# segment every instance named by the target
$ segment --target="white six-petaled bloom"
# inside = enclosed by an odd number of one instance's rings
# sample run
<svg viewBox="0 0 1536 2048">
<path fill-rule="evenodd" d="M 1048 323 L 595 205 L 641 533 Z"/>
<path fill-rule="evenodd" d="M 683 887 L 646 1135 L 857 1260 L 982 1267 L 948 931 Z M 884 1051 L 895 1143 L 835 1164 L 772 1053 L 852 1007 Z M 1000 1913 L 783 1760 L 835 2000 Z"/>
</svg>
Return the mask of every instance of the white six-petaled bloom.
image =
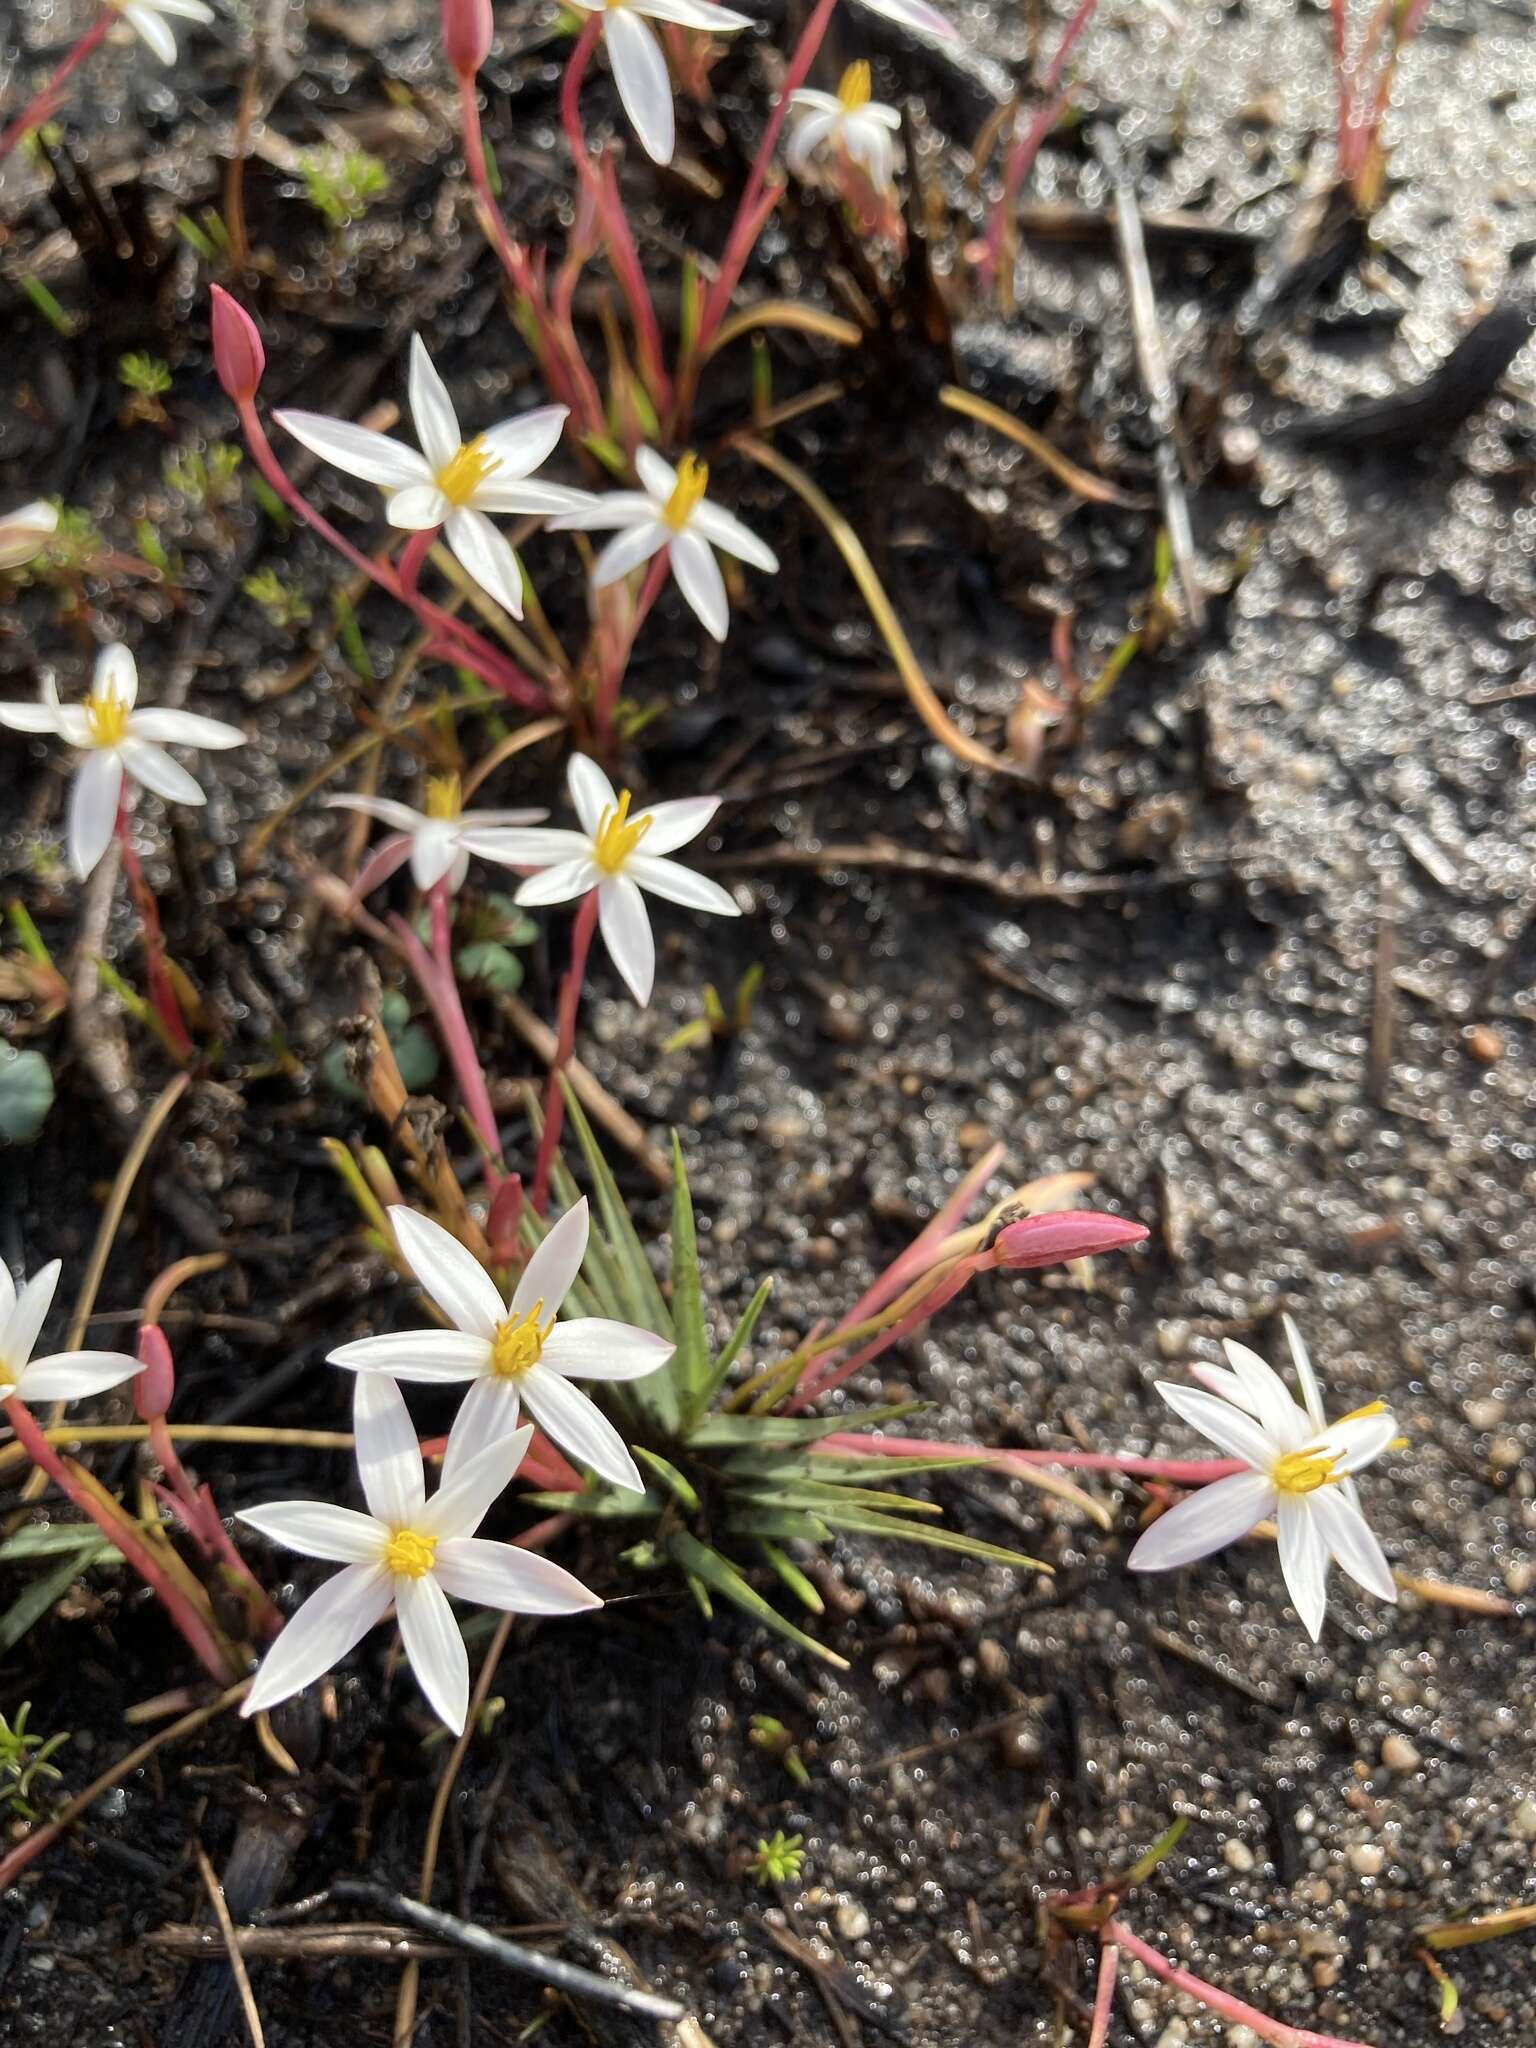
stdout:
<svg viewBox="0 0 1536 2048">
<path fill-rule="evenodd" d="M 584 1198 L 556 1222 L 526 1263 L 509 1306 L 488 1273 L 465 1247 L 440 1226 L 401 1205 L 388 1211 L 398 1244 L 424 1290 L 453 1322 L 454 1329 L 413 1331 L 356 1340 L 329 1354 L 331 1363 L 363 1373 L 429 1383 L 472 1382 L 454 1425 L 443 1468 L 443 1486 L 453 1485 L 461 1462 L 476 1446 L 504 1437 L 516 1426 L 522 1402 L 544 1433 L 572 1457 L 615 1485 L 641 1492 L 645 1485 L 620 1435 L 572 1379 L 627 1380 L 646 1376 L 664 1365 L 676 1347 L 650 1332 L 603 1318 L 557 1319 L 585 1256 L 590 1226 Z"/>
<path fill-rule="evenodd" d="M 642 1007 L 649 1002 L 654 981 L 655 945 L 642 891 L 697 910 L 738 917 L 741 908 L 722 886 L 663 856 L 687 844 L 708 826 L 721 800 L 713 796 L 667 801 L 631 816 L 631 792 L 616 793 L 604 771 L 587 756 L 573 755 L 568 770 L 568 789 L 581 827 L 579 831 L 538 827 L 469 834 L 464 841 L 470 851 L 507 865 L 542 869 L 521 884 L 515 900 L 522 907 L 555 905 L 597 891 L 599 928 L 618 971 Z"/>
<path fill-rule="evenodd" d="M 708 0 L 573 0 L 582 11 L 602 14 L 603 35 L 620 100 L 641 144 L 655 163 L 670 164 L 675 148 L 675 121 L 672 85 L 662 45 L 640 16 L 714 34 L 731 34 L 754 25 L 751 18 Z"/>
<path fill-rule="evenodd" d="M 169 65 L 175 62 L 177 54 L 175 35 L 166 16 L 207 25 L 215 20 L 214 10 L 202 0 L 109 0 L 133 30 L 163 64 Z"/>
<path fill-rule="evenodd" d="M 691 453 L 684 455 L 675 469 L 653 450 L 642 446 L 633 460 L 643 490 L 612 492 L 589 498 L 585 506 L 551 521 L 552 530 L 623 529 L 599 553 L 593 572 L 594 588 L 605 588 L 665 549 L 682 594 L 709 633 L 720 642 L 726 638 L 730 613 L 724 584 L 712 545 L 766 572 L 777 573 L 777 556 L 736 517 L 705 498 L 709 469 Z"/>
<path fill-rule="evenodd" d="M 281 411 L 274 417 L 307 448 L 346 473 L 380 487 L 387 495 L 386 515 L 391 525 L 406 531 L 444 530 L 447 544 L 470 577 L 517 620 L 523 615 L 522 577 L 514 551 L 488 515 L 537 515 L 574 511 L 592 502 L 590 493 L 531 479 L 558 444 L 568 408 L 544 406 L 503 422 L 464 442 L 453 403 L 419 336 L 412 337 L 408 397 L 421 453 L 381 433 L 342 420 L 305 411 Z"/>
<path fill-rule="evenodd" d="M 238 1519 L 300 1554 L 345 1565 L 300 1607 L 268 1651 L 241 1709 L 244 1716 L 269 1709 L 321 1678 L 394 1606 L 407 1656 L 430 1705 L 456 1734 L 464 1731 L 469 1701 L 469 1660 L 448 1596 L 509 1612 L 548 1616 L 588 1611 L 603 1603 L 568 1572 L 535 1553 L 473 1534 L 516 1471 L 533 1431 L 517 1430 L 467 1451 L 428 1501 L 418 1439 L 398 1387 L 391 1378 L 360 1374 L 354 1397 L 355 1450 L 367 1513 L 317 1501 L 286 1501 L 244 1511 Z"/>
<path fill-rule="evenodd" d="M 359 897 L 381 885 L 408 857 L 416 886 L 426 893 L 446 878 L 450 893 L 456 893 L 467 876 L 470 855 L 461 844 L 462 835 L 470 830 L 536 824 L 548 815 L 542 808 L 462 811 L 460 777 L 452 774 L 428 778 L 424 814 L 400 802 L 371 796 L 338 794 L 327 797 L 328 806 L 356 811 L 396 829 L 374 849 L 354 889 Z"/>
<path fill-rule="evenodd" d="M 1223 1548 L 1269 1517 L 1276 1521 L 1281 1568 L 1294 1605 L 1314 1642 L 1320 1635 L 1326 1608 L 1326 1575 L 1333 1560 L 1364 1589 L 1391 1603 L 1398 1597 L 1390 1567 L 1361 1510 L 1352 1477 L 1389 1449 L 1399 1433 L 1394 1417 L 1379 1400 L 1329 1424 L 1316 1377 L 1300 1333 L 1287 1315 L 1283 1324 L 1303 1398 L 1299 1406 L 1283 1381 L 1256 1353 L 1228 1340 L 1224 1346 L 1230 1369 L 1198 1364 L 1191 1369 L 1210 1392 L 1158 1381 L 1158 1392 L 1181 1417 L 1249 1470 L 1206 1485 L 1163 1515 L 1141 1537 L 1127 1562 L 1133 1570 L 1159 1570 L 1182 1566 Z"/>
<path fill-rule="evenodd" d="M 786 151 L 787 164 L 797 173 L 803 175 L 815 151 L 825 143 L 841 150 L 865 172 L 874 188 L 883 191 L 891 185 L 894 162 L 892 132 L 900 128 L 901 115 L 894 107 L 873 100 L 870 65 L 863 59 L 847 66 L 835 94 L 805 88 L 791 93 L 790 108 L 796 124 Z"/>
<path fill-rule="evenodd" d="M 46 500 L 31 501 L 6 515 L 0 515 L 0 572 L 25 565 L 37 556 L 57 530 L 59 519 L 57 508 Z"/>
<path fill-rule="evenodd" d="M 82 704 L 62 704 L 52 679 L 45 672 L 41 704 L 0 703 L 0 724 L 25 733 L 55 735 L 83 753 L 70 793 L 67 832 L 68 855 L 75 875 L 83 881 L 93 870 L 113 837 L 124 773 L 167 801 L 200 806 L 206 802 L 203 790 L 190 773 L 163 750 L 167 743 L 203 749 L 226 749 L 245 744 L 245 736 L 238 728 L 202 715 L 174 709 L 136 709 L 138 681 L 135 660 L 126 646 L 115 644 L 102 649 L 95 666 L 91 693 Z"/>
<path fill-rule="evenodd" d="M 118 1386 L 144 1369 L 139 1359 L 123 1352 L 71 1351 L 36 1359 L 31 1356 L 57 1288 L 61 1267 L 57 1259 L 39 1270 L 18 1292 L 6 1265 L 0 1260 L 0 1400 L 73 1402 Z"/>
</svg>

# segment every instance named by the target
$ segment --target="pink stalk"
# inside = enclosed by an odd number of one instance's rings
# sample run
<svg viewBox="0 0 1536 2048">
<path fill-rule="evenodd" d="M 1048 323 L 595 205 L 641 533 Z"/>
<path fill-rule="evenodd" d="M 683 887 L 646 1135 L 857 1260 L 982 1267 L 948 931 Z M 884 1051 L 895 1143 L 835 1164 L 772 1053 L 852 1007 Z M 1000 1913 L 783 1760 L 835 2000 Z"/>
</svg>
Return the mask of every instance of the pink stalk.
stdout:
<svg viewBox="0 0 1536 2048">
<path fill-rule="evenodd" d="M 46 83 L 31 99 L 16 118 L 0 135 L 0 162 L 4 161 L 27 134 L 51 117 L 63 86 L 71 75 L 100 45 L 117 17 L 117 8 L 109 5 L 69 51 Z"/>
<path fill-rule="evenodd" d="M 550 1173 L 563 1122 L 564 1096 L 560 1081 L 573 1055 L 578 1006 L 599 906 L 598 892 L 594 887 L 581 900 L 572 932 L 570 962 L 561 988 L 556 1052 L 547 1083 L 544 1105 L 544 1123 L 529 1201 L 535 1212 L 542 1216 L 547 1206 Z"/>
<path fill-rule="evenodd" d="M 156 900 L 144 879 L 133 839 L 131 814 L 125 797 L 119 801 L 115 830 L 119 843 L 123 870 L 139 919 L 146 964 L 146 977 L 151 1004 L 176 1057 L 188 1061 L 195 1051 L 166 963 L 166 953 Z"/>
<path fill-rule="evenodd" d="M 988 221 L 985 259 L 978 267 L 978 283 L 983 293 L 990 295 L 1004 247 L 1008 227 L 1022 189 L 1040 149 L 1056 125 L 1073 96 L 1076 87 L 1069 86 L 1039 107 L 1024 134 L 1013 146 L 1006 164 L 1002 191 Z"/>
<path fill-rule="evenodd" d="M 1158 1479 L 1185 1489 L 1210 1483 L 1249 1469 L 1241 1461 L 1224 1459 L 1180 1460 L 1135 1455 L 1058 1450 L 1028 1450 L 900 1436 L 840 1433 L 821 1439 L 812 1449 L 842 1455 L 888 1457 L 953 1455 L 958 1461 L 982 1457 L 1000 1470 L 1054 1467 Z"/>
<path fill-rule="evenodd" d="M 412 533 L 401 554 L 397 567 L 402 593 L 406 601 L 414 606 L 419 600 L 419 580 L 422 568 L 441 529 L 434 527 Z"/>
<path fill-rule="evenodd" d="M 183 1592 L 143 1542 L 136 1527 L 121 1509 L 110 1510 L 87 1488 L 77 1483 L 22 1400 L 14 1396 L 3 1402 L 4 1414 L 31 1460 L 102 1531 L 154 1593 L 200 1663 L 216 1682 L 226 1686 L 235 1676 L 227 1656 Z"/>
<path fill-rule="evenodd" d="M 451 894 L 446 877 L 429 892 L 432 944 L 430 954 L 404 917 L 391 916 L 390 927 L 400 950 L 427 999 L 457 1078 L 466 1108 L 492 1163 L 501 1156 L 500 1136 L 485 1076 L 461 1002 L 453 960 L 451 928 Z M 488 1167 L 488 1176 L 494 1184 L 500 1177 L 493 1164 Z"/>
<path fill-rule="evenodd" d="M 1087 2048 L 1106 2048 L 1112 2011 L 1112 2002 L 1117 1980 L 1120 1950 L 1114 1941 L 1106 1940 L 1101 1943 L 1097 1983 Z"/>
<path fill-rule="evenodd" d="M 967 1173 L 922 1230 L 837 1323 L 840 1328 L 863 1322 L 895 1299 L 932 1262 L 935 1249 L 959 1226 L 972 1201 L 999 1167 L 1005 1155 L 1005 1146 L 995 1142 Z"/>
<path fill-rule="evenodd" d="M 608 646 L 603 653 L 595 707 L 595 726 L 600 749 L 606 756 L 612 749 L 614 720 L 624 679 L 639 631 L 657 599 L 670 571 L 670 553 L 663 548 L 651 560 L 626 628 L 622 630 L 619 643 Z"/>
<path fill-rule="evenodd" d="M 1367 2048 L 1367 2044 L 1279 2022 L 1181 1967 L 1168 1963 L 1156 1950 L 1136 1936 L 1118 1918 L 1105 1923 L 1100 1939 L 1117 1944 L 1168 1985 L 1190 1996 L 1230 2023 L 1243 2025 L 1276 2048 Z"/>
</svg>

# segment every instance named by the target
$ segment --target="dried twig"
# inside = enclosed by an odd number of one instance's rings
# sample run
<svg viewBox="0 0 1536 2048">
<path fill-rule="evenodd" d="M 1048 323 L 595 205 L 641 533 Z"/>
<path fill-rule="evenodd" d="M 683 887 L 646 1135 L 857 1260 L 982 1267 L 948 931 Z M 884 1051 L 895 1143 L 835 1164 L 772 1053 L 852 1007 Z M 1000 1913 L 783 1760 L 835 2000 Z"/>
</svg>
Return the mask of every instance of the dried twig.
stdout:
<svg viewBox="0 0 1536 2048">
<path fill-rule="evenodd" d="M 201 1843 L 196 1841 L 193 1845 L 196 1862 L 220 1932 L 236 1987 L 252 2048 L 265 2048 L 265 2036 L 243 1953 L 238 1942 L 221 1883 Z"/>
</svg>

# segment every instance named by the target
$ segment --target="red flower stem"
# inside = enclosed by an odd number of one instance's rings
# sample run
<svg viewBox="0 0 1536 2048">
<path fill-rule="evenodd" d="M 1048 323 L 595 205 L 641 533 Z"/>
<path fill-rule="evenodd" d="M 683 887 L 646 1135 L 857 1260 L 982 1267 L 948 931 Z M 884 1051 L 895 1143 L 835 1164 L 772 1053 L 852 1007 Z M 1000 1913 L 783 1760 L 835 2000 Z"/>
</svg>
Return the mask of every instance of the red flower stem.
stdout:
<svg viewBox="0 0 1536 2048">
<path fill-rule="evenodd" d="M 1114 1940 L 1102 1940 L 1100 1950 L 1097 1981 L 1087 2048 L 1106 2048 L 1112 2012 L 1112 2003 L 1117 1980 L 1120 1950 Z"/>
<path fill-rule="evenodd" d="M 70 76 L 100 45 L 117 17 L 117 8 L 108 5 L 90 29 L 85 32 L 66 55 L 47 82 L 31 99 L 16 118 L 0 135 L 0 162 L 4 161 L 25 136 L 51 116 L 61 89 Z"/>
<path fill-rule="evenodd" d="M 228 1658 L 205 1623 L 142 1540 L 131 1520 L 120 1510 L 110 1514 L 89 1490 L 77 1483 L 22 1400 L 14 1396 L 3 1402 L 6 1418 L 33 1463 L 102 1531 L 154 1593 L 204 1669 L 222 1686 L 235 1676 Z"/>
<path fill-rule="evenodd" d="M 813 1450 L 827 1450 L 839 1455 L 868 1455 L 873 1457 L 932 1456 L 951 1451 L 957 1458 L 983 1454 L 1001 1468 L 1009 1464 L 1116 1473 L 1127 1476 L 1160 1479 L 1178 1487 L 1190 1488 L 1224 1479 L 1248 1469 L 1241 1461 L 1229 1459 L 1180 1460 L 1125 1454 L 1004 1448 L 995 1450 L 977 1445 L 884 1435 L 877 1437 L 854 1433 L 839 1433 L 820 1440 Z"/>
<path fill-rule="evenodd" d="M 1281 2023 L 1181 1967 L 1168 1963 L 1158 1951 L 1135 1935 L 1118 1919 L 1107 1921 L 1101 1932 L 1101 1941 L 1115 1943 L 1174 1989 L 1184 1992 L 1231 2023 L 1244 2025 L 1276 2048 L 1366 2048 L 1366 2044 Z"/>
<path fill-rule="evenodd" d="M 419 601 L 418 585 L 421 570 L 441 529 L 434 527 L 413 532 L 402 552 L 396 570 L 405 600 L 413 606 Z"/>
<path fill-rule="evenodd" d="M 573 1055 L 577 1014 L 591 942 L 597 922 L 599 898 L 595 887 L 581 900 L 572 933 L 570 962 L 561 989 L 556 1053 L 547 1082 L 544 1106 L 544 1121 L 530 1197 L 534 1211 L 542 1216 L 547 1206 L 550 1172 L 563 1123 L 564 1101 L 561 1079 Z"/>
<path fill-rule="evenodd" d="M 208 1484 L 195 1487 L 180 1460 L 165 1415 L 148 1419 L 148 1442 L 153 1455 L 166 1474 L 177 1508 L 189 1533 L 206 1556 L 220 1561 L 242 1585 L 250 1603 L 252 1615 L 262 1635 L 270 1641 L 283 1627 L 283 1616 L 237 1550 L 224 1527 Z"/>
<path fill-rule="evenodd" d="M 124 874 L 139 918 L 151 1004 L 176 1056 L 184 1060 L 192 1058 L 195 1049 L 184 1019 L 166 963 L 166 952 L 155 898 L 144 879 L 133 841 L 131 815 L 126 801 L 120 799 L 115 826 Z"/>
<path fill-rule="evenodd" d="M 667 579 L 670 568 L 669 550 L 663 548 L 651 559 L 621 646 L 612 646 L 603 662 L 595 708 L 595 728 L 600 748 L 605 756 L 612 752 L 614 722 L 623 682 L 638 634 Z"/>
<path fill-rule="evenodd" d="M 390 929 L 396 946 L 424 993 L 456 1074 L 466 1109 L 492 1162 L 486 1173 L 494 1188 L 500 1177 L 494 1164 L 501 1156 L 500 1137 L 483 1070 L 462 1005 L 453 964 L 451 927 L 450 892 L 445 878 L 429 894 L 433 946 L 430 953 L 404 918 L 391 916 Z"/>
</svg>

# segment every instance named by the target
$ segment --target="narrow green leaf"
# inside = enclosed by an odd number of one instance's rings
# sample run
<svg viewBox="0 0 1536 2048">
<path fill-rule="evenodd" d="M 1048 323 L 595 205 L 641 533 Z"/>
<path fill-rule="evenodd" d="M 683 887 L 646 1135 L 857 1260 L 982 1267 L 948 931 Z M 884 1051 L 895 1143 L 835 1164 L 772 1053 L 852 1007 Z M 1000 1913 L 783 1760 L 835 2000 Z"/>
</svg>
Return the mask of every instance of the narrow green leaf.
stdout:
<svg viewBox="0 0 1536 2048">
<path fill-rule="evenodd" d="M 1188 1815 L 1178 1815 L 1151 1847 L 1126 1872 L 1124 1882 L 1126 1886 L 1143 1884 L 1148 1880 L 1157 1867 L 1179 1842 L 1188 1826 Z"/>
<path fill-rule="evenodd" d="M 787 1620 L 749 1584 L 731 1563 L 684 1531 L 673 1531 L 667 1540 L 668 1553 L 683 1571 L 703 1581 L 712 1591 L 731 1601 L 749 1615 L 818 1658 L 842 1670 L 850 1668 L 847 1661 Z"/>
<path fill-rule="evenodd" d="M 809 1509 L 759 1505 L 733 1508 L 727 1521 L 731 1535 L 773 1539 L 781 1542 L 800 1541 L 822 1546 L 830 1541 L 832 1532 L 827 1522 Z"/>
<path fill-rule="evenodd" d="M 663 1512 L 665 1504 L 658 1496 L 648 1493 L 641 1495 L 628 1490 L 599 1485 L 581 1492 L 532 1491 L 518 1495 L 518 1503 L 544 1509 L 553 1513 L 568 1513 L 596 1520 L 653 1520 Z"/>
<path fill-rule="evenodd" d="M 774 1489 L 772 1498 L 781 1503 L 807 1506 L 817 1511 L 831 1511 L 841 1506 L 866 1507 L 877 1512 L 896 1512 L 922 1516 L 942 1517 L 944 1511 L 941 1504 L 887 1490 L 813 1481 L 806 1483 L 792 1483 Z"/>
<path fill-rule="evenodd" d="M 966 1453 L 919 1455 L 872 1455 L 814 1452 L 806 1459 L 811 1475 L 828 1483 L 841 1484 L 873 1477 L 906 1477 L 938 1471 L 988 1467 L 993 1461 L 986 1455 Z"/>
<path fill-rule="evenodd" d="M 872 1426 L 917 1412 L 928 1404 L 908 1401 L 860 1411 L 855 1417 L 844 1414 L 832 1417 L 789 1417 L 738 1415 L 707 1415 L 692 1434 L 694 1447 L 725 1450 L 764 1450 L 775 1447 L 793 1447 L 814 1442 L 829 1435 Z"/>
<path fill-rule="evenodd" d="M 702 1505 L 701 1499 L 693 1486 L 677 1468 L 661 1455 L 640 1445 L 634 1445 L 632 1453 L 642 1466 L 659 1478 L 680 1504 L 691 1513 L 697 1513 Z"/>
<path fill-rule="evenodd" d="M 761 1546 L 766 1560 L 790 1591 L 813 1613 L 819 1615 L 825 1611 L 825 1602 L 816 1586 L 775 1543 L 765 1540 Z"/>
<path fill-rule="evenodd" d="M 671 1227 L 671 1312 L 678 1345 L 667 1369 L 673 1384 L 684 1435 L 703 1412 L 710 1371 L 708 1335 L 705 1322 L 696 1228 L 689 1184 L 678 1135 L 675 1129 L 671 1135 L 674 1176 Z"/>
<path fill-rule="evenodd" d="M 876 1536 L 882 1539 L 917 1543 L 962 1554 L 977 1560 L 997 1562 L 1015 1568 L 1050 1574 L 1053 1570 L 1048 1564 L 1013 1550 L 972 1538 L 959 1531 L 905 1521 L 897 1517 L 856 1508 L 844 1513 L 830 1507 L 823 1511 L 826 1519 L 845 1532 Z"/>
<path fill-rule="evenodd" d="M 39 1558 L 99 1550 L 104 1546 L 116 1556 L 116 1547 L 108 1542 L 94 1524 L 65 1523 L 61 1524 L 27 1524 L 0 1544 L 0 1561 L 14 1563 Z"/>
<path fill-rule="evenodd" d="M 98 1535 L 94 1552 L 78 1547 L 65 1554 L 53 1568 L 31 1579 L 0 1617 L 0 1654 L 7 1652 L 64 1597 L 75 1580 L 93 1564 L 111 1559 L 121 1561 L 116 1546 Z"/>
<path fill-rule="evenodd" d="M 702 1389 L 695 1413 L 693 1427 L 709 1411 L 725 1383 L 736 1360 L 752 1337 L 759 1319 L 773 1291 L 774 1279 L 771 1275 L 761 1282 L 716 1360 Z"/>
<path fill-rule="evenodd" d="M 630 1319 L 666 1339 L 674 1336 L 672 1320 L 611 1171 L 577 1098 L 567 1082 L 562 1081 L 567 1113 L 589 1171 L 605 1235 L 619 1270 L 620 1280 L 630 1304 Z"/>
</svg>

